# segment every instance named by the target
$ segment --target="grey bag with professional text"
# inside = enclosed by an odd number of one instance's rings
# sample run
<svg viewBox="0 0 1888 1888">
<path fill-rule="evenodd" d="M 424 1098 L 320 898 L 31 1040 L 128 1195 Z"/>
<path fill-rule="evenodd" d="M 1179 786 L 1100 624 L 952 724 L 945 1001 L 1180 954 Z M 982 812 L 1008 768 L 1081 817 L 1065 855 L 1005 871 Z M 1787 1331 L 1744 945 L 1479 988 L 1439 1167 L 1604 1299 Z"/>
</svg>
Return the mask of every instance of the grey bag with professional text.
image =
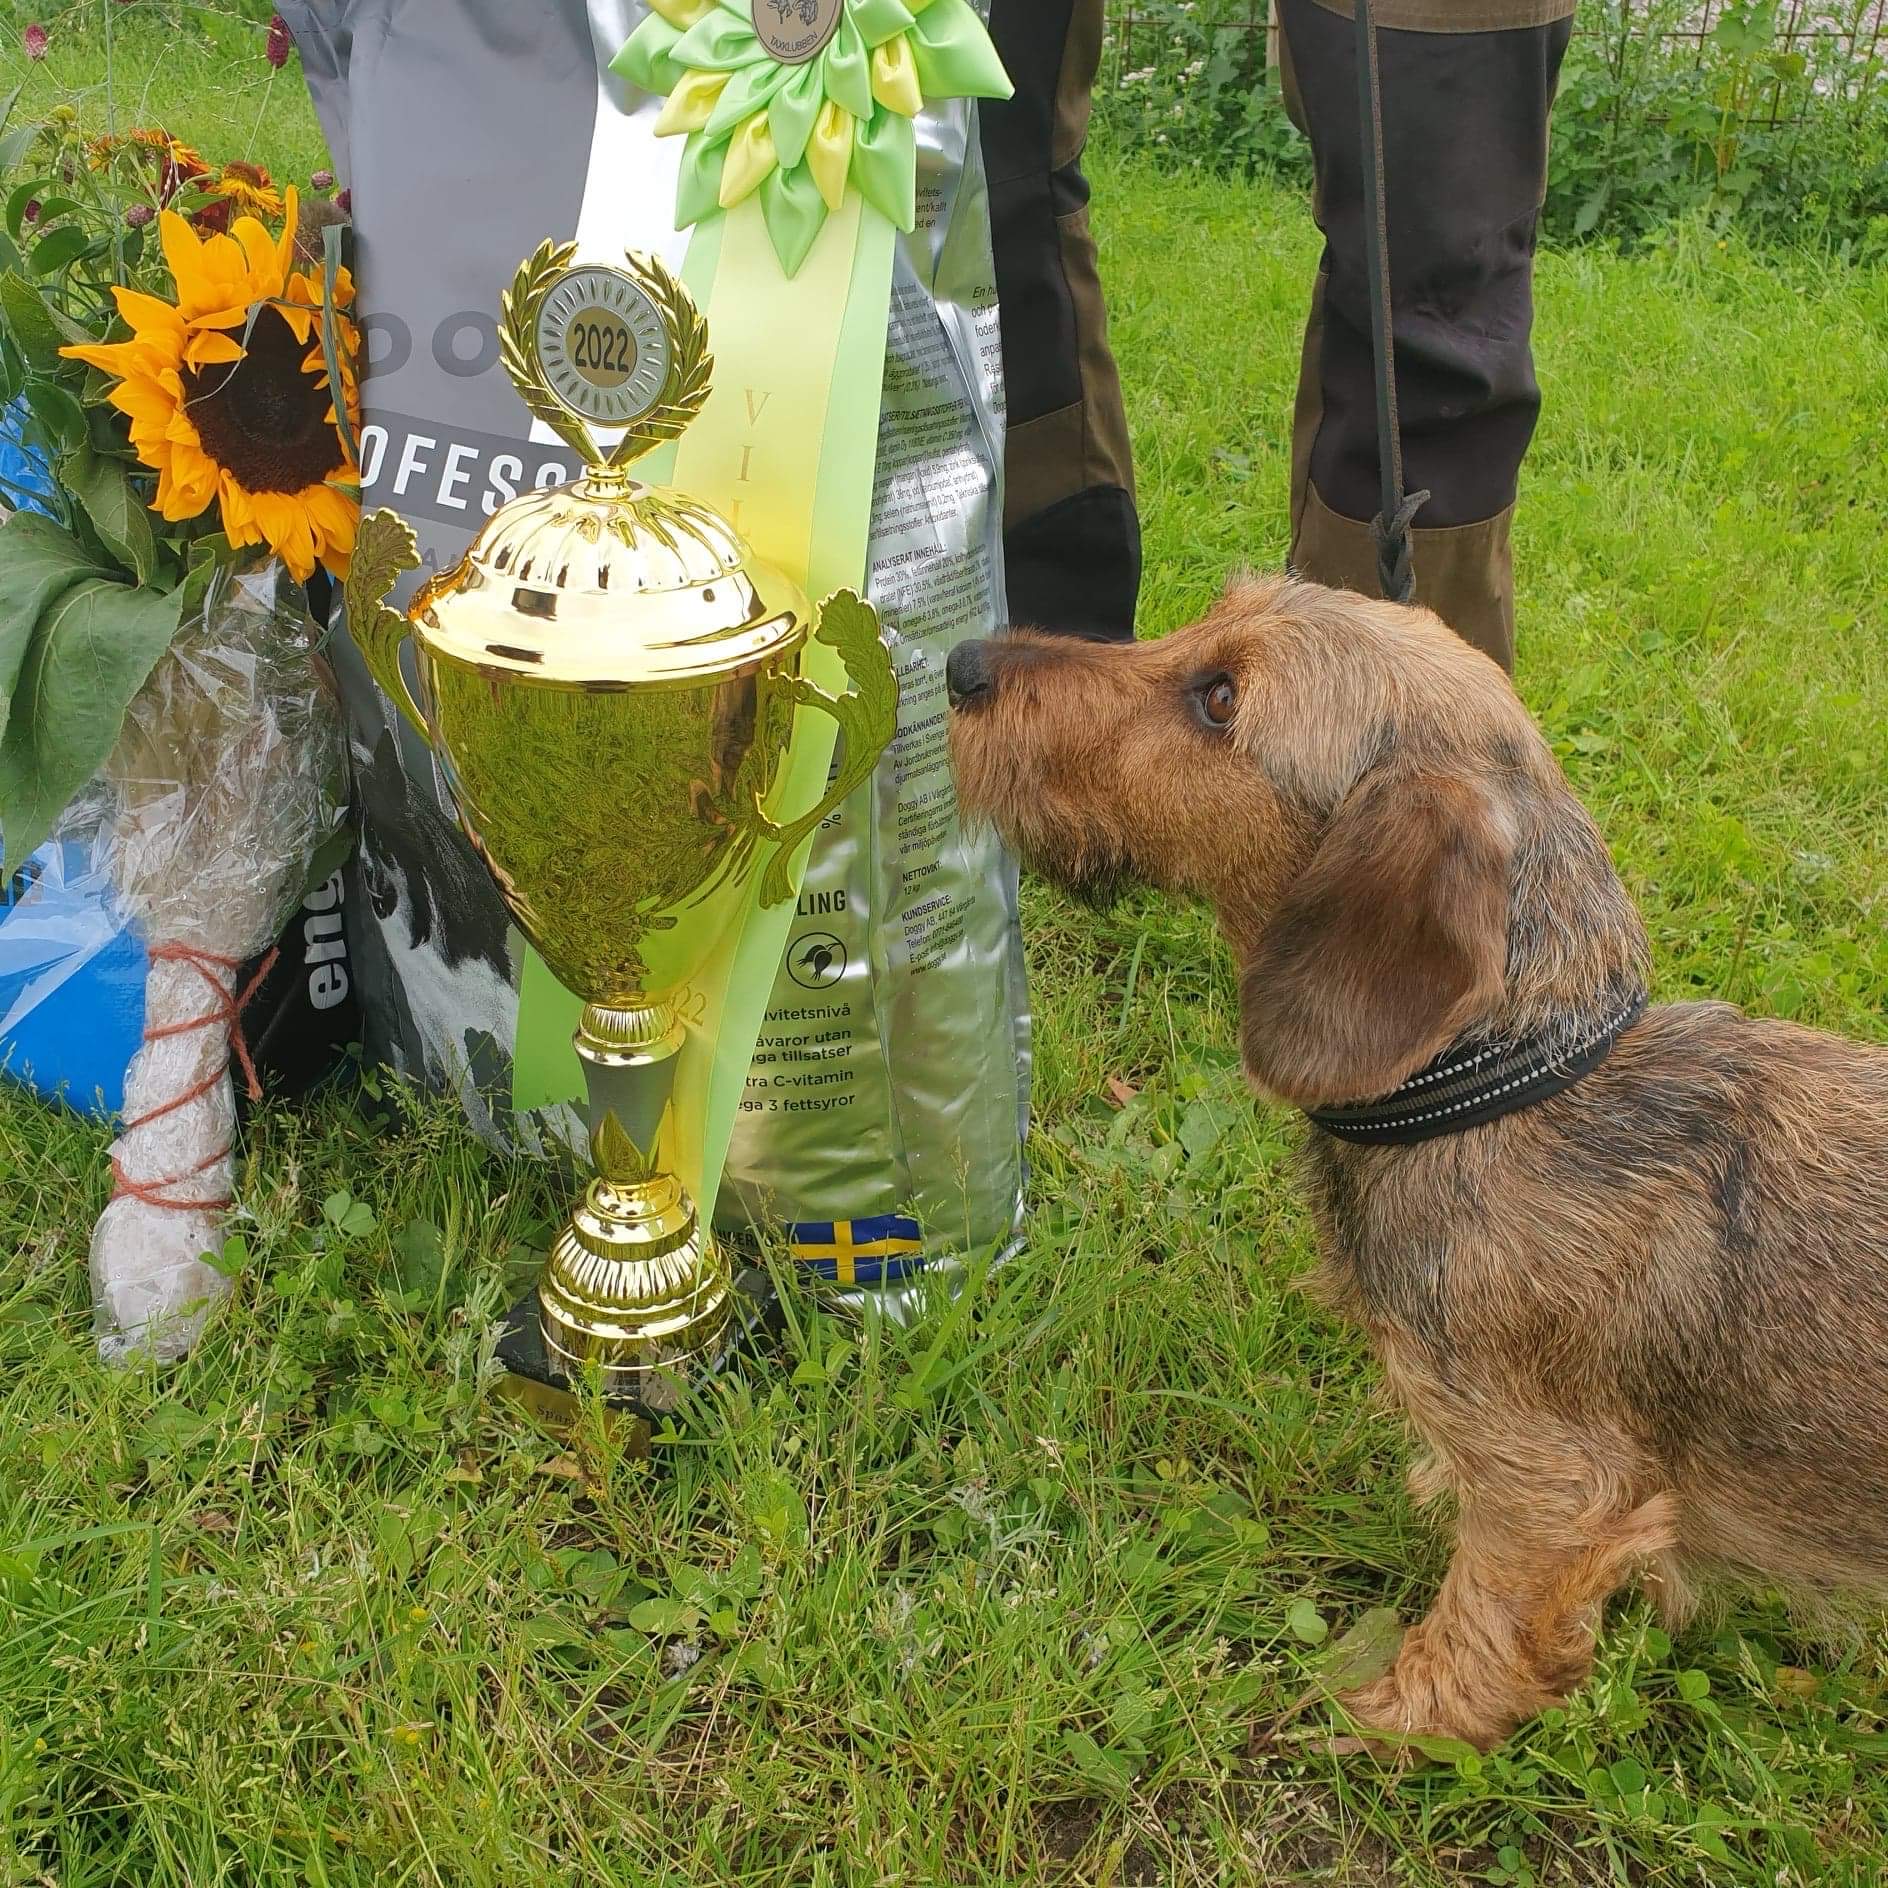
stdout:
<svg viewBox="0 0 1888 1888">
<path fill-rule="evenodd" d="M 875 776 L 818 835 L 716 1205 L 720 1228 L 779 1228 L 802 1269 L 854 1303 L 869 1295 L 895 1313 L 914 1300 L 921 1274 L 956 1276 L 964 1257 L 1006 1246 L 1021 1214 L 1030 1045 L 1013 867 L 991 836 L 961 830 L 947 756 L 944 658 L 959 640 L 993 634 L 1004 617 L 1000 530 L 1003 391 L 988 211 L 973 105 L 951 100 L 919 119 L 918 227 L 897 244 L 867 577 L 902 684 L 899 729 Z M 426 570 L 448 567 L 491 512 L 518 491 L 574 477 L 573 454 L 533 425 L 498 362 L 498 300 L 520 261 L 547 237 L 652 249 L 677 266 L 685 243 L 655 185 L 653 122 L 660 106 L 607 69 L 646 11 L 642 0 L 465 0 L 446 8 L 393 0 L 284 0 L 338 173 L 351 192 L 364 349 L 363 506 L 397 509 L 417 530 Z M 476 1130 L 497 1145 L 530 1149 L 582 1138 L 574 1109 L 512 1110 L 511 1058 L 523 947 L 479 861 L 453 821 L 429 753 L 379 694 L 351 646 L 338 648 L 362 824 L 354 945 L 369 1053 L 411 1079 L 457 1092 Z"/>
</svg>

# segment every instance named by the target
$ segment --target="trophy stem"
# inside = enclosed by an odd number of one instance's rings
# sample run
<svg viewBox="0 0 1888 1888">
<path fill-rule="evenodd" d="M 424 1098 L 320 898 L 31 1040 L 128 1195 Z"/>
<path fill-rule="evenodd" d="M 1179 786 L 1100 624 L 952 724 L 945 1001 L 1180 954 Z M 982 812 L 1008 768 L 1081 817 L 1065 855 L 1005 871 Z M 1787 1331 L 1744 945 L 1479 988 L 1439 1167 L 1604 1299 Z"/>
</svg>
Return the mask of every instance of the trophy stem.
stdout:
<svg viewBox="0 0 1888 1888">
<path fill-rule="evenodd" d="M 679 1179 L 661 1165 L 661 1143 L 684 1032 L 669 1002 L 647 999 L 631 1007 L 586 1006 L 574 1041 L 589 1091 L 592 1156 L 598 1172 L 551 1251 L 538 1291 L 539 1322 L 547 1361 L 573 1380 L 594 1359 L 607 1397 L 657 1412 L 675 1407 L 690 1376 L 718 1362 L 728 1337 L 731 1314 L 729 1268 Z"/>
</svg>

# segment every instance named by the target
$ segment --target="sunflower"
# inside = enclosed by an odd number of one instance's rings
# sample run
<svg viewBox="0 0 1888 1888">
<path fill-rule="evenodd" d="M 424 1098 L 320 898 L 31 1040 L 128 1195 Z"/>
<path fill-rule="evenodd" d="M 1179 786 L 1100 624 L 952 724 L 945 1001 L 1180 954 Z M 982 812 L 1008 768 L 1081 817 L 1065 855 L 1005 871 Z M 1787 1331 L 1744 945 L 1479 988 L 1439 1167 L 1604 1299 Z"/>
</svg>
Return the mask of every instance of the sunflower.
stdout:
<svg viewBox="0 0 1888 1888">
<path fill-rule="evenodd" d="M 175 284 L 175 302 L 120 287 L 114 291 L 130 340 L 62 349 L 117 379 L 110 401 L 129 416 L 131 441 L 141 461 L 159 474 L 154 509 L 171 522 L 195 518 L 218 500 L 225 534 L 233 546 L 266 542 L 300 582 L 320 563 L 344 576 L 358 520 L 357 471 L 347 454 L 321 343 L 322 280 L 292 269 L 296 205 L 290 189 L 283 232 L 275 238 L 253 218 L 238 219 L 231 234 L 200 236 L 185 219 L 167 210 L 158 219 L 164 254 Z M 358 409 L 355 329 L 339 311 L 352 301 L 352 282 L 342 270 L 335 280 L 334 311 L 343 403 L 353 419 Z"/>
</svg>

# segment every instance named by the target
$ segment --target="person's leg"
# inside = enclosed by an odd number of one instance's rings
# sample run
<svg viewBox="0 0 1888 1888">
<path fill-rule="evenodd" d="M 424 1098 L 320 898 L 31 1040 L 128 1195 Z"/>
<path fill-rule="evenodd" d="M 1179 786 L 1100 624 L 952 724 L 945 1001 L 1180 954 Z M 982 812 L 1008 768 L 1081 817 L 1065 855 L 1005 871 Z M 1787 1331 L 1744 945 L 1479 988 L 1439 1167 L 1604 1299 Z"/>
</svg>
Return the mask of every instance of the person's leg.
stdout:
<svg viewBox="0 0 1888 1888">
<path fill-rule="evenodd" d="M 1395 351 L 1406 490 L 1431 492 L 1412 533 L 1417 598 L 1507 668 L 1514 659 L 1514 594 L 1510 534 L 1517 479 L 1541 406 L 1531 351 L 1533 246 L 1545 187 L 1549 112 L 1571 26 L 1572 0 L 1378 0 L 1384 168 Z M 1354 18 L 1348 0 L 1279 0 L 1288 107 L 1312 143 L 1317 182 L 1316 217 L 1326 239 L 1305 346 L 1294 431 L 1291 563 L 1306 577 L 1375 595 L 1376 561 L 1369 525 L 1379 506 L 1375 387 L 1371 348 Z"/>
<path fill-rule="evenodd" d="M 1128 433 L 1087 216 L 1088 187 L 1080 167 L 1102 38 L 1103 0 L 993 0 L 990 32 L 1016 87 L 1013 100 L 981 106 L 1007 385 L 1005 545 L 1011 620 L 1050 630 L 1119 639 L 1133 637 L 1142 552 Z"/>
</svg>

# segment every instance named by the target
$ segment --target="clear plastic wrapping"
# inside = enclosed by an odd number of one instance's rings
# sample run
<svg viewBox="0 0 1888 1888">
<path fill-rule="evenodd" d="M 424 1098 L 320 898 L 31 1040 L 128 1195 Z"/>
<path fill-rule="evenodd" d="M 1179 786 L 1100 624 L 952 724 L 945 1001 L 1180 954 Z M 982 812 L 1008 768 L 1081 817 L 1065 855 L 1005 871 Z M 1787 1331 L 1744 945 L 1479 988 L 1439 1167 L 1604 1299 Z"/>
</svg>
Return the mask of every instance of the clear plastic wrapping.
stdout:
<svg viewBox="0 0 1888 1888">
<path fill-rule="evenodd" d="M 67 825 L 96 829 L 95 860 L 149 946 L 143 1043 L 126 1071 L 122 1129 L 111 1150 L 116 1191 L 92 1234 L 91 1274 L 99 1352 L 110 1361 L 141 1351 L 167 1361 L 185 1353 L 229 1283 L 210 1257 L 220 1253 L 233 1178 L 234 1073 L 253 1081 L 241 1032 L 242 966 L 282 934 L 345 810 L 345 760 L 336 695 L 298 589 L 279 562 L 259 557 L 216 569 L 206 592 L 132 704 L 108 767 L 67 814 Z"/>
</svg>

